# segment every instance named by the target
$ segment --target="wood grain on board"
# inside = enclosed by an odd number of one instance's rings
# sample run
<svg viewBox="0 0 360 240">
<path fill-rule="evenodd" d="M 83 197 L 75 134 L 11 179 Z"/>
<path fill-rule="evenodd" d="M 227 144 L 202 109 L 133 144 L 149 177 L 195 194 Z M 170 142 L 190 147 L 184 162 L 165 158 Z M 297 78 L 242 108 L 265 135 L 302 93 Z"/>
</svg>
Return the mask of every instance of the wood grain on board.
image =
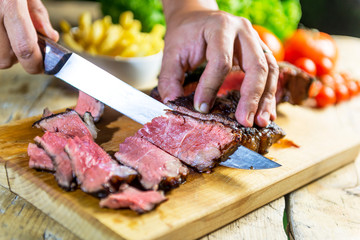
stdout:
<svg viewBox="0 0 360 240">
<path fill-rule="evenodd" d="M 360 98 L 347 103 L 321 110 L 300 107 L 283 104 L 279 108 L 278 124 L 287 132 L 287 138 L 301 147 L 280 148 L 273 147 L 268 156 L 281 164 L 280 168 L 253 171 L 232 169 L 217 166 L 211 174 L 194 174 L 190 176 L 185 184 L 167 194 L 169 200 L 150 213 L 139 215 L 129 210 L 112 210 L 99 208 L 97 199 L 78 190 L 70 193 L 60 190 L 51 174 L 36 171 L 27 167 L 28 159 L 26 152 L 27 145 L 37 135 L 42 133 L 37 129 L 31 128 L 34 119 L 27 119 L 0 127 L 0 134 L 6 136 L 6 142 L 0 142 L 1 150 L 6 144 L 6 151 L 1 155 L 6 162 L 9 182 L 11 189 L 82 238 L 95 239 L 102 235 L 110 239 L 118 237 L 129 239 L 138 239 L 145 236 L 152 239 L 164 238 L 181 239 L 185 237 L 196 238 L 212 231 L 296 189 L 352 161 L 355 157 L 360 146 L 359 129 L 353 121 L 360 116 L 352 112 L 349 107 L 360 106 Z M 133 135 L 140 125 L 108 108 L 97 127 L 100 129 L 98 142 L 108 151 L 113 152 L 117 150 L 119 144 L 128 136 Z M 338 117 L 340 111 L 344 116 Z"/>
</svg>

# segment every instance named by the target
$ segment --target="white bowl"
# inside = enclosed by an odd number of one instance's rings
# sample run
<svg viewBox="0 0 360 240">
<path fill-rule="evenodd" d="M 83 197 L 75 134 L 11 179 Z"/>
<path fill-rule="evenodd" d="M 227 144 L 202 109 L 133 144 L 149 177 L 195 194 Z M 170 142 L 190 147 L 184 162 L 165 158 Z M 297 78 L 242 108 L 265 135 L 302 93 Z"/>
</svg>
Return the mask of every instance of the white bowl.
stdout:
<svg viewBox="0 0 360 240">
<path fill-rule="evenodd" d="M 133 57 L 129 58 L 119 57 L 114 57 L 99 55 L 91 55 L 85 52 L 77 53 L 96 65 L 107 71 L 118 78 L 132 86 L 140 90 L 148 90 L 154 88 L 157 84 L 157 78 L 160 71 L 163 53 L 161 50 L 159 53 L 152 55 L 144 57 Z"/>
</svg>

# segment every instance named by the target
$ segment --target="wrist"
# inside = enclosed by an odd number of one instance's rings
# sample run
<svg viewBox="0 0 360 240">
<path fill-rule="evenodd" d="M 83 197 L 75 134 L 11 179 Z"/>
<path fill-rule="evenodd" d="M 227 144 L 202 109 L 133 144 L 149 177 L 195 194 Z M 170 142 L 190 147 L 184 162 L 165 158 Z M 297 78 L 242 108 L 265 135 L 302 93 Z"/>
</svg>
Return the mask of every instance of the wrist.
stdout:
<svg viewBox="0 0 360 240">
<path fill-rule="evenodd" d="M 217 5 L 216 0 L 162 0 L 164 12 L 164 13 L 167 23 L 169 20 L 173 15 L 184 14 L 191 12 L 200 11 L 219 10 Z"/>
</svg>

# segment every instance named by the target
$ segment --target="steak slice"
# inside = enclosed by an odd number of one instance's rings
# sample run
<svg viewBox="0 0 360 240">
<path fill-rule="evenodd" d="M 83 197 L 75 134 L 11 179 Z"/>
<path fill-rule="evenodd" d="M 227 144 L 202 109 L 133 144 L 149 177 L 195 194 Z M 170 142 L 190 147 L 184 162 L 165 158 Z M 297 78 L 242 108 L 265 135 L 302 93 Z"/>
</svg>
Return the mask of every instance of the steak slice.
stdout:
<svg viewBox="0 0 360 240">
<path fill-rule="evenodd" d="M 226 127 L 222 124 L 214 121 L 204 121 L 185 115 L 175 112 L 169 112 L 164 116 L 154 118 L 151 122 L 144 125 L 135 135 L 143 138 L 157 146 L 163 150 L 178 158 L 185 163 L 197 169 L 198 171 L 203 172 L 208 171 L 237 147 L 238 137 L 239 137 L 233 129 Z"/>
<path fill-rule="evenodd" d="M 95 122 L 100 121 L 99 120 L 103 113 L 104 109 L 104 104 L 85 93 L 79 90 L 79 94 L 77 104 L 75 108 L 74 109 L 79 115 L 84 116 L 85 112 L 89 112 L 93 118 Z"/>
<path fill-rule="evenodd" d="M 119 145 L 119 151 L 115 155 L 118 161 L 137 170 L 141 177 L 140 182 L 145 189 L 151 189 L 156 190 L 159 188 L 166 189 L 176 187 L 184 181 L 189 172 L 188 168 L 181 163 L 178 159 L 165 152 L 149 142 L 139 137 L 132 136 L 125 139 L 125 141 Z"/>
<path fill-rule="evenodd" d="M 131 182 L 137 174 L 136 171 L 128 167 L 120 165 L 114 160 L 97 144 L 91 138 L 87 137 L 80 138 L 76 136 L 72 139 L 68 139 L 65 150 L 70 158 L 72 168 L 77 179 L 77 183 L 81 185 L 81 189 L 85 192 L 94 194 L 103 195 L 109 192 L 116 192 L 121 182 Z"/>
<path fill-rule="evenodd" d="M 286 134 L 276 123 L 272 122 L 267 127 L 261 127 L 255 126 L 250 128 L 241 126 L 235 118 L 235 113 L 238 101 L 239 101 L 240 95 L 239 91 L 231 91 L 221 97 L 217 97 L 213 107 L 209 113 L 201 113 L 196 111 L 193 106 L 193 100 L 194 94 L 184 97 L 180 97 L 173 101 L 170 101 L 166 104 L 173 109 L 184 114 L 206 121 L 212 120 L 223 124 L 232 128 L 241 136 L 239 144 L 248 148 L 261 154 L 267 153 L 272 144 L 285 136 Z"/>
<path fill-rule="evenodd" d="M 37 127 L 49 132 L 60 132 L 70 137 L 78 136 L 79 137 L 86 136 L 90 136 L 96 138 L 97 134 L 97 130 L 95 126 L 89 113 L 85 114 L 84 117 L 85 123 L 83 120 L 74 110 L 68 110 L 68 111 L 56 114 L 51 115 L 43 118 L 33 124 L 33 126 Z"/>
<path fill-rule="evenodd" d="M 45 134 L 41 137 L 38 136 L 34 139 L 36 143 L 42 147 L 51 158 L 56 171 L 55 173 L 55 177 L 58 183 L 58 185 L 66 190 L 73 190 L 76 186 L 74 181 L 74 177 L 69 157 L 64 150 L 64 148 L 67 143 L 68 137 L 60 132 L 45 132 Z"/>
<path fill-rule="evenodd" d="M 277 89 L 276 96 L 276 103 L 288 102 L 295 105 L 301 104 L 303 100 L 307 99 L 309 90 L 311 83 L 316 79 L 301 69 L 289 63 L 285 62 L 279 62 L 279 76 Z"/>
<path fill-rule="evenodd" d="M 39 147 L 35 144 L 33 143 L 29 143 L 27 151 L 29 158 L 29 167 L 31 168 L 48 171 L 55 171 L 55 168 L 50 157 L 49 156 L 45 151 L 45 150 Z"/>
<path fill-rule="evenodd" d="M 111 194 L 106 198 L 102 199 L 100 202 L 100 207 L 105 207 L 114 209 L 123 208 L 129 208 L 136 212 L 141 213 L 151 211 L 154 207 L 167 199 L 162 192 L 150 190 L 148 191 L 141 191 L 137 189 L 126 184 L 123 184 L 120 188 L 120 192 L 118 193 Z"/>
</svg>

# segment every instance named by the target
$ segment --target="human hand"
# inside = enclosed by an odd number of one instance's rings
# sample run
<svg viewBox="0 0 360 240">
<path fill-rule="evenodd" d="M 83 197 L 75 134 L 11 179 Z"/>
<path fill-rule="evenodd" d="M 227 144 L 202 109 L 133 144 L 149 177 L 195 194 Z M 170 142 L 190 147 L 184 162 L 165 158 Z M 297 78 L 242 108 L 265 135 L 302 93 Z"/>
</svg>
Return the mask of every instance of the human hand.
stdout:
<svg viewBox="0 0 360 240">
<path fill-rule="evenodd" d="M 201 112 L 208 112 L 214 102 L 217 92 L 226 76 L 230 71 L 232 67 L 238 65 L 246 74 L 240 90 L 241 97 L 235 115 L 238 122 L 244 126 L 249 127 L 255 122 L 258 126 L 265 127 L 270 121 L 276 119 L 276 104 L 275 97 L 278 75 L 278 65 L 270 50 L 261 40 L 247 19 L 239 17 L 220 11 L 202 6 L 197 6 L 191 11 L 186 9 L 166 12 L 166 1 L 163 1 L 167 23 L 167 32 L 165 38 L 165 46 L 162 67 L 159 79 L 158 89 L 164 102 L 173 99 L 184 94 L 182 86 L 185 72 L 197 68 L 204 60 L 208 62 L 197 87 L 194 99 L 194 107 Z"/>
<path fill-rule="evenodd" d="M 6 69 L 19 62 L 27 72 L 34 74 L 39 73 L 43 71 L 42 55 L 39 47 L 37 43 L 37 32 L 38 32 L 50 38 L 56 42 L 60 36 L 51 26 L 48 14 L 46 9 L 40 0 L 29 0 L 25 1 L 15 0 L 9 1 L 0 1 L 0 69 Z"/>
</svg>

